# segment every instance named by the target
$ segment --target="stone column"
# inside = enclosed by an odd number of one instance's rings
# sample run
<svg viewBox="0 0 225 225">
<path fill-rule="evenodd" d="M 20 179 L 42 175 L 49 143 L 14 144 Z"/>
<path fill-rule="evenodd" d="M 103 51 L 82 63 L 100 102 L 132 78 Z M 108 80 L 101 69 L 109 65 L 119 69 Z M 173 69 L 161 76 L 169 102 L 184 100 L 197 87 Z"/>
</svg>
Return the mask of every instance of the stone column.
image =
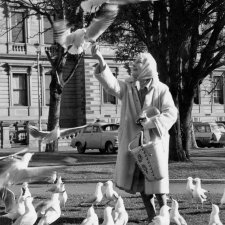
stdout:
<svg viewBox="0 0 225 225">
<path fill-rule="evenodd" d="M 11 146 L 9 138 L 9 133 L 10 129 L 9 128 L 10 124 L 5 122 L 1 121 L 0 126 L 1 124 L 1 148 L 11 148 Z"/>
</svg>

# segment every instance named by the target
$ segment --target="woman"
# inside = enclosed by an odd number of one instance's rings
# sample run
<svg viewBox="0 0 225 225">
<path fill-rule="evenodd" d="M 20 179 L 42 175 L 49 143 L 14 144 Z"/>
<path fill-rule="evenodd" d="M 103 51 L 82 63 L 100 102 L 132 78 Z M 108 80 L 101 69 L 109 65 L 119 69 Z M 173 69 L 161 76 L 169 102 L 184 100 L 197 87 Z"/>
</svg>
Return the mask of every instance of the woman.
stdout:
<svg viewBox="0 0 225 225">
<path fill-rule="evenodd" d="M 152 221 L 155 215 L 154 202 L 153 194 L 155 194 L 160 206 L 161 207 L 166 204 L 166 195 L 169 191 L 168 162 L 165 168 L 167 169 L 167 176 L 159 181 L 154 181 L 150 182 L 146 180 L 128 150 L 128 145 L 142 129 L 147 130 L 155 129 L 158 132 L 149 132 L 151 140 L 154 140 L 156 133 L 161 136 L 167 154 L 166 155 L 168 160 L 169 144 L 169 136 L 168 131 L 175 122 L 177 117 L 177 110 L 175 106 L 171 95 L 169 89 L 166 85 L 159 81 L 156 62 L 150 53 L 143 53 L 139 54 L 134 62 L 133 67 L 132 76 L 124 81 L 117 80 L 113 75 L 99 50 L 99 46 L 95 45 L 92 48 L 92 56 L 97 59 L 99 63 L 95 70 L 95 75 L 106 91 L 120 99 L 122 104 L 121 107 L 121 111 L 119 135 L 119 144 L 118 153 L 115 171 L 115 183 L 117 187 L 131 193 L 140 192 L 147 212 L 149 221 Z M 141 121 L 141 126 L 137 124 L 137 119 L 138 120 L 143 111 L 148 111 L 149 108 L 155 108 L 159 111 L 158 115 Z"/>
</svg>

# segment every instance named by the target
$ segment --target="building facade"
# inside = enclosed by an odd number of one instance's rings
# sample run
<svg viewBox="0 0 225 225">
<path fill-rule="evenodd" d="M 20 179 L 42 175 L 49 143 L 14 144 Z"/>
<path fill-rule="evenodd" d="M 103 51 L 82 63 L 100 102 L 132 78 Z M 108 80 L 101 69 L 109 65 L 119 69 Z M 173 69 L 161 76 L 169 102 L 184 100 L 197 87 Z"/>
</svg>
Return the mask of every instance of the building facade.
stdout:
<svg viewBox="0 0 225 225">
<path fill-rule="evenodd" d="M 51 79 L 50 72 L 51 66 L 46 57 L 45 50 L 54 51 L 53 34 L 52 29 L 46 17 L 33 15 L 27 16 L 30 12 L 16 9 L 12 7 L 5 8 L 0 5 L 0 21 L 1 25 L 0 36 L 0 111 L 1 121 L 12 124 L 16 122 L 24 123 L 26 121 L 38 122 L 40 115 L 42 124 L 46 125 L 50 100 L 49 93 L 49 86 Z M 120 110 L 121 104 L 119 100 L 105 92 L 102 87 L 93 75 L 94 67 L 96 60 L 92 59 L 90 52 L 87 51 L 75 74 L 63 90 L 60 118 L 60 126 L 66 128 L 81 125 L 98 119 L 110 122 L 119 122 L 120 118 Z M 199 86 L 195 97 L 193 109 L 193 121 L 210 121 L 225 120 L 224 89 L 224 68 L 220 68 L 206 78 Z M 114 75 L 119 79 L 123 80 L 129 76 L 122 63 L 119 63 L 114 60 L 114 49 L 106 45 L 102 45 L 101 50 Z M 74 60 L 70 59 L 65 69 L 65 74 L 69 72 Z"/>
</svg>

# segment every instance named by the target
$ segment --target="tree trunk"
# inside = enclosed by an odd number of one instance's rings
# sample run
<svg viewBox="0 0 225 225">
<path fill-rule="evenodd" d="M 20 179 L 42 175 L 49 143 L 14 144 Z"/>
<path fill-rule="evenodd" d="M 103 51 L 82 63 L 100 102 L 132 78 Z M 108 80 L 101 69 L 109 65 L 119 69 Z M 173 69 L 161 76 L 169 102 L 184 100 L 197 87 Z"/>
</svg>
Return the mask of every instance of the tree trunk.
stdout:
<svg viewBox="0 0 225 225">
<path fill-rule="evenodd" d="M 182 101 L 180 101 L 180 115 L 182 118 L 181 124 L 182 138 L 183 147 L 186 155 L 187 159 L 190 159 L 190 153 L 189 151 L 192 146 L 193 141 L 192 140 L 192 111 L 193 105 L 194 91 L 193 89 L 183 88 L 181 94 Z"/>
<path fill-rule="evenodd" d="M 57 78 L 56 80 L 57 74 L 52 73 L 52 80 L 50 84 L 50 103 L 48 119 L 48 125 L 47 127 L 48 131 L 54 130 L 53 129 L 57 126 L 59 126 L 60 110 L 61 101 L 62 91 L 63 87 L 59 84 Z M 58 140 L 57 140 L 52 143 L 46 145 L 46 152 L 58 152 Z"/>
</svg>

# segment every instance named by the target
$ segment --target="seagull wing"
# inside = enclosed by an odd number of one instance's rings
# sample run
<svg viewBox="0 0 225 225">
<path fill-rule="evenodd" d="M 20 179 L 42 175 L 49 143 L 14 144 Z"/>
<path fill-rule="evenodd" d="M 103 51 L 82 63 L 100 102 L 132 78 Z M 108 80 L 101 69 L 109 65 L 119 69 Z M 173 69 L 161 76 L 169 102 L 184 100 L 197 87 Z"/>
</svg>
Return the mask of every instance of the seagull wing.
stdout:
<svg viewBox="0 0 225 225">
<path fill-rule="evenodd" d="M 99 16 L 98 16 L 95 18 L 93 20 L 90 25 L 86 28 L 85 40 L 91 42 L 95 42 L 98 37 L 103 33 L 104 33 L 107 28 L 112 24 L 116 17 L 118 13 L 119 7 L 118 9 L 118 5 L 110 4 L 104 4 L 99 11 Z"/>
<path fill-rule="evenodd" d="M 60 132 L 60 137 L 64 137 L 69 135 L 73 133 L 75 133 L 84 128 L 88 126 L 86 125 L 82 126 L 76 127 L 65 129 L 61 129 Z"/>
<path fill-rule="evenodd" d="M 40 181 L 47 177 L 51 176 L 54 171 L 56 170 L 60 170 L 66 167 L 64 166 L 43 166 L 39 167 L 29 167 L 25 169 L 19 170 L 17 171 L 16 176 L 13 177 L 13 183 L 16 184 L 25 182 L 29 182 Z"/>
<path fill-rule="evenodd" d="M 19 169 L 15 166 L 12 164 L 11 168 L 9 168 L 0 174 L 0 188 L 6 186 L 13 184 L 17 184 L 25 182 L 30 182 L 43 180 L 44 179 L 52 174 L 54 170 L 59 170 L 65 168 L 65 166 L 49 166 L 35 167 L 31 167 L 24 169 Z"/>
<path fill-rule="evenodd" d="M 14 207 L 16 203 L 15 196 L 15 194 L 9 189 L 5 187 L 0 189 L 0 194 L 1 198 L 3 201 L 5 205 L 5 212 L 7 212 L 11 211 Z"/>
<path fill-rule="evenodd" d="M 46 136 L 51 132 L 47 131 L 39 131 L 39 129 L 37 127 L 29 125 L 29 133 L 35 138 L 37 138 L 41 139 L 46 138 Z"/>
<path fill-rule="evenodd" d="M 28 151 L 28 148 L 25 148 L 13 154 L 8 155 L 6 156 L 0 157 L 0 160 L 3 160 L 7 158 L 13 157 L 19 154 L 24 153 Z"/>
</svg>

